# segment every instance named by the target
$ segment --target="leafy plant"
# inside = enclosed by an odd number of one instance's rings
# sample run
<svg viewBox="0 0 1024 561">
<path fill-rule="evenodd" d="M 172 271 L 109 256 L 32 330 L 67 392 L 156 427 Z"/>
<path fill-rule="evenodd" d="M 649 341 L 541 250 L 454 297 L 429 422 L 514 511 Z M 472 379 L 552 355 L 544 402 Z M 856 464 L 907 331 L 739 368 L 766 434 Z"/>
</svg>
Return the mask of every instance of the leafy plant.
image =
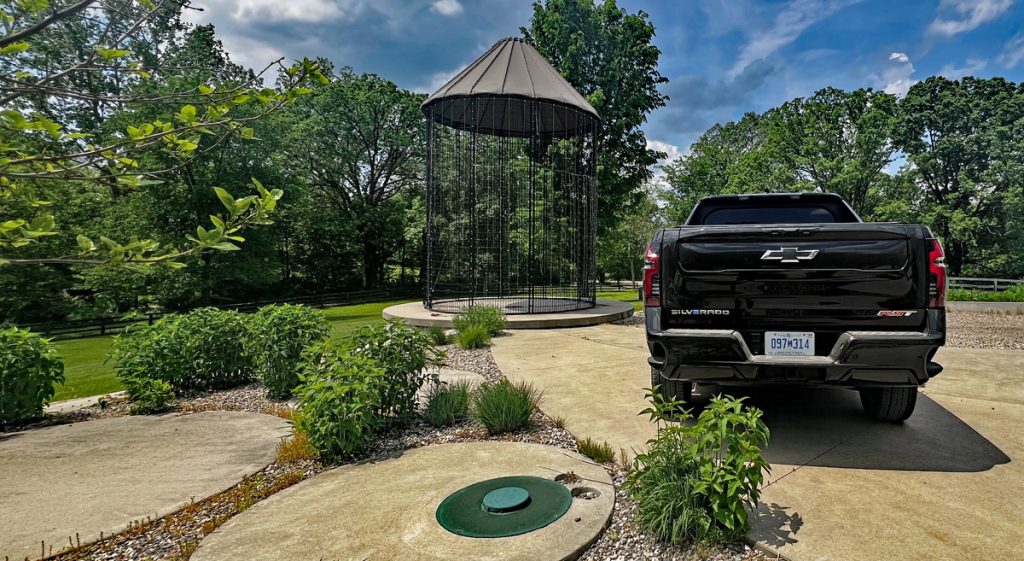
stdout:
<svg viewBox="0 0 1024 561">
<path fill-rule="evenodd" d="M 474 394 L 473 411 L 475 419 L 483 425 L 491 435 L 520 430 L 530 426 L 532 413 L 542 400 L 542 394 L 530 383 L 523 381 L 514 384 L 505 379 L 499 382 L 481 385 Z"/>
<path fill-rule="evenodd" d="M 185 314 L 165 317 L 150 325 L 133 326 L 115 338 L 111 355 L 116 375 L 126 386 L 136 379 L 154 379 L 166 381 L 175 391 L 190 391 L 231 388 L 248 382 L 254 378 L 253 363 L 243 344 L 252 337 L 248 317 L 242 314 L 210 308 L 203 308 Z"/>
<path fill-rule="evenodd" d="M 310 459 L 316 457 L 317 452 L 311 444 L 307 433 L 295 427 L 291 437 L 279 443 L 277 449 L 277 462 L 286 463 Z"/>
<path fill-rule="evenodd" d="M 29 331 L 13 327 L 0 330 L 0 426 L 13 425 L 40 416 L 44 407 L 54 395 L 54 384 L 64 382 L 64 366 L 55 349 L 49 340 Z"/>
<path fill-rule="evenodd" d="M 444 353 L 434 347 L 430 338 L 425 332 L 402 321 L 394 320 L 381 325 L 364 326 L 352 332 L 346 341 L 351 355 L 369 360 L 383 371 L 384 379 L 379 390 L 379 415 L 387 427 L 403 426 L 411 420 L 415 413 L 417 392 L 427 382 L 438 383 L 435 367 L 443 363 Z"/>
<path fill-rule="evenodd" d="M 611 445 L 605 441 L 599 442 L 588 437 L 586 439 L 577 439 L 577 447 L 579 452 L 585 456 L 599 463 L 606 463 L 612 461 L 615 457 L 615 453 Z"/>
<path fill-rule="evenodd" d="M 432 326 L 427 331 L 428 334 L 434 345 L 439 346 L 446 345 L 449 341 L 445 330 L 437 326 Z"/>
<path fill-rule="evenodd" d="M 327 462 L 349 457 L 363 451 L 383 424 L 384 420 L 379 414 L 385 371 L 370 360 L 341 351 L 326 342 L 315 344 L 308 352 L 300 378 L 302 384 L 295 390 L 299 400 L 299 412 L 296 428 L 308 438 L 309 445 Z"/>
<path fill-rule="evenodd" d="M 299 382 L 300 363 L 304 349 L 315 343 L 323 341 L 330 337 L 331 331 L 330 324 L 322 314 L 308 307 L 299 305 L 272 305 L 261 308 L 251 319 L 253 334 L 246 346 L 253 359 L 256 373 L 266 386 L 270 397 L 278 399 L 288 399 Z"/>
<path fill-rule="evenodd" d="M 472 325 L 464 328 L 456 332 L 455 338 L 460 347 L 464 349 L 471 349 L 484 348 L 490 345 L 491 341 L 491 336 L 486 326 Z"/>
<path fill-rule="evenodd" d="M 947 300 L 952 301 L 973 301 L 996 302 L 1024 302 L 1024 284 L 1019 284 L 1003 291 L 992 291 L 961 289 L 949 289 L 947 296 Z"/>
<path fill-rule="evenodd" d="M 770 466 L 761 455 L 761 448 L 769 442 L 769 432 L 757 408 L 743 406 L 743 399 L 715 396 L 692 425 L 686 422 L 692 419 L 687 411 L 674 420 L 677 404 L 666 402 L 653 387 L 647 394 L 653 405 L 641 413 L 650 415 L 659 425 L 658 435 L 648 442 L 648 452 L 637 455 L 627 476 L 626 488 L 637 502 L 636 521 L 660 539 L 677 543 L 718 543 L 739 539 L 749 528 L 746 507 L 756 507 L 764 474 L 770 472 Z"/>
<path fill-rule="evenodd" d="M 457 315 L 452 320 L 452 325 L 457 333 L 461 333 L 469 329 L 479 327 L 484 328 L 490 337 L 497 336 L 501 334 L 507 326 L 507 320 L 500 308 L 496 306 L 484 305 L 472 305 L 467 308 Z"/>
<path fill-rule="evenodd" d="M 454 424 L 469 417 L 469 409 L 472 390 L 470 382 L 463 380 L 448 384 L 438 384 L 432 387 L 427 397 L 427 402 L 424 412 L 424 416 L 430 425 L 436 427 L 446 426 Z"/>
<path fill-rule="evenodd" d="M 127 378 L 124 386 L 131 403 L 131 414 L 138 415 L 158 413 L 166 409 L 168 402 L 174 398 L 173 388 L 169 383 L 163 380 L 148 378 Z"/>
</svg>

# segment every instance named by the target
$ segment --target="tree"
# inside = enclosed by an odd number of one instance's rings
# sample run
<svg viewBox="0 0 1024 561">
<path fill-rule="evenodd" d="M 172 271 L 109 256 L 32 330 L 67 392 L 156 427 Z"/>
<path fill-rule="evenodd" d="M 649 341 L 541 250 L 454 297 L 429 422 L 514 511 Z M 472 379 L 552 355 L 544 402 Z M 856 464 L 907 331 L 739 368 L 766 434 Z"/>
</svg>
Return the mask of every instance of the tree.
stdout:
<svg viewBox="0 0 1024 561">
<path fill-rule="evenodd" d="M 668 98 L 658 91 L 658 85 L 669 81 L 656 70 L 661 51 L 651 43 L 656 30 L 645 12 L 630 14 L 617 6 L 615 0 L 606 0 L 598 5 L 592 0 L 544 0 L 535 4 L 529 28 L 521 28 L 521 33 L 597 110 L 601 118 L 598 141 L 598 181 L 601 210 L 598 219 L 599 233 L 612 229 L 621 216 L 643 200 L 642 185 L 652 177 L 650 169 L 663 154 L 649 149 L 641 127 L 652 110 L 665 105 Z"/>
<path fill-rule="evenodd" d="M 29 0 L 4 4 L 0 9 L 0 145 L 0 199 L 17 199 L 18 203 L 0 207 L 0 264 L 115 264 L 139 267 L 157 263 L 173 264 L 190 255 L 210 250 L 234 251 L 241 227 L 266 221 L 281 195 L 252 180 L 259 194 L 237 199 L 221 188 L 216 192 L 225 209 L 210 218 L 212 227 L 198 227 L 185 245 L 164 247 L 143 234 L 115 240 L 105 235 L 96 239 L 79 234 L 75 254 L 22 257 L 19 250 L 59 231 L 52 214 L 44 211 L 51 203 L 43 197 L 54 183 L 78 185 L 82 191 L 101 186 L 116 193 L 158 185 L 164 176 L 230 138 L 252 138 L 251 124 L 277 110 L 305 92 L 304 82 L 323 78 L 314 62 L 306 60 L 286 68 L 277 61 L 286 76 L 277 89 L 262 88 L 260 75 L 251 73 L 241 81 L 224 79 L 211 71 L 208 82 L 186 89 L 165 91 L 159 95 L 146 94 L 146 82 L 167 81 L 182 69 L 166 64 L 178 45 L 181 10 L 188 7 L 188 0 L 72 0 L 64 1 Z M 172 110 L 109 126 L 111 115 L 149 105 L 174 106 Z M 150 168 L 145 165 L 148 154 L 160 153 L 172 162 L 165 167 Z M 213 140 L 201 147 L 204 138 Z"/>
<path fill-rule="evenodd" d="M 319 202 L 351 225 L 362 252 L 363 284 L 367 289 L 379 285 L 383 276 L 386 259 L 402 245 L 404 238 L 404 208 L 395 198 L 404 191 L 421 190 L 424 172 L 424 119 L 419 109 L 424 96 L 400 89 L 394 83 L 372 74 L 356 74 L 346 67 L 312 95 L 291 107 L 283 116 L 289 134 L 283 150 L 297 180 L 307 183 Z M 343 240 L 329 240 L 337 244 Z"/>
<path fill-rule="evenodd" d="M 617 279 L 629 278 L 633 282 L 639 280 L 644 258 L 645 249 L 651 242 L 655 232 L 666 225 L 663 211 L 659 206 L 652 190 L 648 187 L 640 204 L 632 208 L 628 213 L 624 214 L 616 227 L 600 238 L 597 251 L 598 263 L 600 271 Z"/>
<path fill-rule="evenodd" d="M 895 145 L 904 152 L 912 167 L 909 172 L 927 196 L 927 220 L 942 238 L 946 252 L 946 264 L 953 276 L 966 272 L 991 274 L 1006 269 L 1010 258 L 1006 251 L 1009 204 L 1020 199 L 1024 173 L 1024 95 L 1020 86 L 1001 78 L 983 79 L 968 77 L 955 81 L 936 76 L 915 84 L 900 102 L 894 137 Z"/>
</svg>

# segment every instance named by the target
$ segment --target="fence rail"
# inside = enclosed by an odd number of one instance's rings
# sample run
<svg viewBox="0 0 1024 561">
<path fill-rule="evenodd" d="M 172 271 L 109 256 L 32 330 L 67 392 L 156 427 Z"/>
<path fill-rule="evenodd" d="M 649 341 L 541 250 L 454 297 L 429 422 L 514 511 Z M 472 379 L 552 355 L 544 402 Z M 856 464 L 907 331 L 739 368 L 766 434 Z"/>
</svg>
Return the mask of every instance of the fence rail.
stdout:
<svg viewBox="0 0 1024 561">
<path fill-rule="evenodd" d="M 1020 284 L 1024 284 L 1024 279 L 978 278 L 950 277 L 949 288 L 973 290 L 997 291 L 1003 291 Z"/>
</svg>

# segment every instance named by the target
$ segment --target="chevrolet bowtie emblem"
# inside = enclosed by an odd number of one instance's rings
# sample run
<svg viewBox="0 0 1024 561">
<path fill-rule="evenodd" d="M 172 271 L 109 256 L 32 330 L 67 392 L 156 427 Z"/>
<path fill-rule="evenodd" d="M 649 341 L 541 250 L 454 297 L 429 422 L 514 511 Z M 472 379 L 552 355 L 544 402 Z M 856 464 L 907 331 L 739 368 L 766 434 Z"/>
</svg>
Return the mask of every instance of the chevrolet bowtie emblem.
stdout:
<svg viewBox="0 0 1024 561">
<path fill-rule="evenodd" d="M 782 247 L 775 250 L 768 250 L 761 256 L 760 260 L 769 260 L 780 261 L 783 263 L 797 263 L 815 258 L 820 250 L 801 250 L 796 247 Z"/>
</svg>

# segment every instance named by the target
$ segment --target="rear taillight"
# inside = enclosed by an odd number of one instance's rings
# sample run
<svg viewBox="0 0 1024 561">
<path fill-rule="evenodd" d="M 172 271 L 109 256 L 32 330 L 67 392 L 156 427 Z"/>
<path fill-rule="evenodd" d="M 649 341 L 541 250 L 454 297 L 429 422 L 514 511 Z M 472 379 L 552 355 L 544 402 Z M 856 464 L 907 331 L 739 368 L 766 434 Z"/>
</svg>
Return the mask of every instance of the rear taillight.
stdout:
<svg viewBox="0 0 1024 561">
<path fill-rule="evenodd" d="M 944 307 L 945 303 L 947 284 L 947 274 L 944 257 L 944 252 L 938 239 L 927 239 L 930 244 L 929 251 L 929 275 L 928 292 L 929 296 L 928 307 L 933 308 L 940 308 Z"/>
<path fill-rule="evenodd" d="M 648 246 L 645 252 L 644 261 L 644 296 L 645 306 L 660 306 L 659 266 L 659 255 L 654 251 L 652 246 Z"/>
</svg>

